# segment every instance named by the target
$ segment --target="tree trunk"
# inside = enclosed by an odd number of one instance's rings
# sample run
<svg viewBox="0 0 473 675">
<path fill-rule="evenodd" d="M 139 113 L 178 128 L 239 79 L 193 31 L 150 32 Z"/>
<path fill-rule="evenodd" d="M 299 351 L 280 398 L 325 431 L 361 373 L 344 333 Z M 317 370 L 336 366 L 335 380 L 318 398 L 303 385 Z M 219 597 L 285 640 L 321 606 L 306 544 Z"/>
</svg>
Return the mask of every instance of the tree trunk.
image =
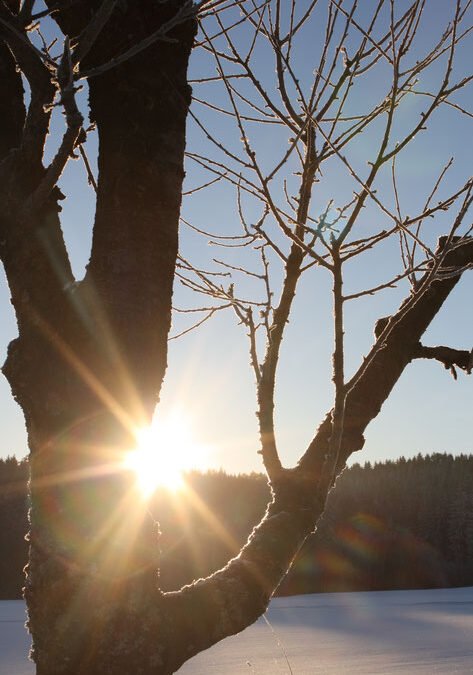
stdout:
<svg viewBox="0 0 473 675">
<path fill-rule="evenodd" d="M 38 213 L 23 208 L 45 175 L 39 154 L 26 165 L 22 134 L 22 87 L 10 52 L 1 44 L 2 87 L 11 99 L 0 134 L 3 209 L 0 227 L 3 243 L 2 256 L 19 325 L 19 337 L 11 343 L 3 371 L 24 414 L 28 433 L 31 473 L 30 552 L 25 591 L 33 643 L 32 654 L 39 675 L 119 674 L 169 672 L 155 645 L 164 642 L 158 586 L 157 531 L 120 465 L 125 450 L 133 447 L 135 429 L 150 422 L 165 371 L 182 187 L 186 113 L 191 99 L 186 69 L 196 27 L 194 21 L 186 21 L 171 32 L 172 42 L 159 42 L 115 68 L 90 79 L 90 112 L 99 134 L 99 178 L 92 251 L 85 278 L 78 282 L 73 278 L 58 219 L 60 191 L 54 191 Z M 82 67 L 94 69 L 143 39 L 175 15 L 184 2 L 173 0 L 163 4 L 140 0 L 116 10 Z M 55 16 L 70 38 L 79 34 L 101 3 L 81 2 Z M 50 117 L 43 105 L 35 122 L 47 126 Z"/>
</svg>

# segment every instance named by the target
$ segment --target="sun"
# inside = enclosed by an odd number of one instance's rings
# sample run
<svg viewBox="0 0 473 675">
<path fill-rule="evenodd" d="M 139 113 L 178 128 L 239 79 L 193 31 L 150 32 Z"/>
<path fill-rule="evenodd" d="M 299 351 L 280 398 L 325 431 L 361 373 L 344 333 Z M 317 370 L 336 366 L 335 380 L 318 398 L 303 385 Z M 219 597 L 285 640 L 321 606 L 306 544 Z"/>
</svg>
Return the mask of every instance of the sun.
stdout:
<svg viewBox="0 0 473 675">
<path fill-rule="evenodd" d="M 151 496 L 159 487 L 174 492 L 184 488 L 183 473 L 197 467 L 203 462 L 204 448 L 193 440 L 189 425 L 183 415 L 174 413 L 165 419 L 155 418 L 150 426 L 136 431 L 137 446 L 126 455 L 124 462 L 125 468 L 135 473 L 137 485 L 141 493 L 145 498 Z"/>
</svg>

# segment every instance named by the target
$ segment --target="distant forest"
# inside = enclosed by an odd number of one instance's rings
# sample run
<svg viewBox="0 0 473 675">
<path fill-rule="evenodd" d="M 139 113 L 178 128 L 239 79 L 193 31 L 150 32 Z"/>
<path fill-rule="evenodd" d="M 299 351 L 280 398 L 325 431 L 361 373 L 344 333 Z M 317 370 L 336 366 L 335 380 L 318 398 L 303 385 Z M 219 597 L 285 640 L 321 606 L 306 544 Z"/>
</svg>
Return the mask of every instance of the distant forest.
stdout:
<svg viewBox="0 0 473 675">
<path fill-rule="evenodd" d="M 473 585 L 473 456 L 434 454 L 429 456 L 372 464 L 354 465 L 342 474 L 330 496 L 327 510 L 314 535 L 306 542 L 288 576 L 278 590 L 281 595 L 318 592 L 427 588 Z M 264 476 L 257 474 L 233 476 L 219 471 L 205 474 L 193 473 L 187 476 L 188 490 L 175 497 L 158 492 L 150 505 L 150 514 L 160 525 L 161 570 L 160 585 L 165 590 L 175 589 L 222 566 L 228 558 L 235 554 L 263 513 L 268 499 L 268 488 Z M 22 569 L 27 559 L 27 544 L 23 536 L 27 530 L 27 463 L 11 457 L 0 461 L 0 599 L 20 598 L 23 580 Z"/>
</svg>

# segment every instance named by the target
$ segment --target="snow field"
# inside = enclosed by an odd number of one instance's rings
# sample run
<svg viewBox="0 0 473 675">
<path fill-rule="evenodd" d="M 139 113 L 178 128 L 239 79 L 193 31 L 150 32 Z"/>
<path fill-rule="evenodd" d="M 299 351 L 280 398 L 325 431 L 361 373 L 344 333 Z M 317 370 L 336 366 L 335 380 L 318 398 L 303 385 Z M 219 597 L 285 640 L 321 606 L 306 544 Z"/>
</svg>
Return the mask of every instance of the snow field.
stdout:
<svg viewBox="0 0 473 675">
<path fill-rule="evenodd" d="M 453 589 L 305 595 L 273 599 L 267 614 L 267 621 L 263 618 L 240 634 L 229 638 L 190 660 L 178 671 L 183 675 L 283 675 L 334 675 L 355 674 L 364 675 L 417 674 L 470 675 L 473 671 L 473 587 Z M 25 607 L 23 601 L 1 601 L 0 606 L 0 675 L 34 675 L 34 665 L 27 660 L 29 637 L 24 627 Z"/>
</svg>

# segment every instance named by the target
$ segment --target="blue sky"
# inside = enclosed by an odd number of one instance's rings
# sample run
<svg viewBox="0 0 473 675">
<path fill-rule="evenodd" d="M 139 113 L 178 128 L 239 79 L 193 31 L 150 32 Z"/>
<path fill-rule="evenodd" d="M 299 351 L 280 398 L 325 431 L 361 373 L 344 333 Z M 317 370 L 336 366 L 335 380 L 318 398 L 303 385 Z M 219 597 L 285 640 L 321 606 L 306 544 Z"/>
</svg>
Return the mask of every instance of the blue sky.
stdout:
<svg viewBox="0 0 473 675">
<path fill-rule="evenodd" d="M 177 408 L 188 418 L 195 440 L 208 447 L 208 466 L 234 472 L 260 470 L 254 378 L 249 363 L 246 335 L 232 314 L 220 312 L 198 330 L 170 343 L 169 366 L 163 389 L 161 407 L 163 414 Z M 365 449 L 355 459 L 363 462 L 436 451 L 472 452 L 471 423 L 473 412 L 473 379 L 460 374 L 457 382 L 437 363 L 419 361 L 409 366 L 376 420 L 367 428 Z M 288 465 L 294 464 L 332 403 L 330 279 L 324 270 L 309 271 L 300 286 L 282 350 L 276 397 L 276 424 L 281 456 Z M 432 119 L 428 130 L 413 141 L 398 168 L 398 186 L 405 214 L 415 212 L 451 154 L 456 158 L 444 186 L 444 195 L 471 174 L 471 118 L 444 107 Z M 63 226 L 73 265 L 79 279 L 87 262 L 94 208 L 93 197 L 80 162 L 70 163 L 60 184 L 68 198 L 63 207 Z M 353 372 L 370 347 L 375 320 L 394 311 L 408 290 L 406 285 L 347 304 L 345 320 L 347 374 Z M 425 336 L 425 344 L 444 344 L 460 348 L 471 348 L 473 335 L 472 272 L 466 273 Z M 239 233 L 240 227 L 234 192 L 221 181 L 210 189 L 184 199 L 183 216 L 202 229 L 228 234 Z M 385 280 L 400 267 L 397 247 L 390 244 L 347 267 L 346 285 L 350 293 Z M 27 445 L 21 412 L 10 396 L 7 380 L 0 378 L 0 418 L 4 434 L 0 455 L 26 455 Z M 343 204 L 354 185 L 344 169 L 335 162 L 329 164 L 320 183 L 314 189 L 313 217 L 320 216 L 330 198 L 337 205 Z M 215 256 L 235 264 L 255 264 L 249 252 L 239 249 L 219 251 L 183 226 L 181 237 L 182 251 L 198 265 L 207 266 Z M 256 129 L 247 129 L 262 164 L 269 166 L 288 148 L 284 132 L 266 127 Z M 418 40 L 419 53 L 436 40 L 451 10 L 450 3 L 428 1 Z M 234 151 L 243 155 L 239 132 L 229 120 L 196 103 L 192 112 Z M 0 282 L 0 359 L 4 359 L 8 342 L 16 335 L 16 326 L 4 278 Z M 386 88 L 386 74 L 381 68 L 353 96 L 352 108 L 355 113 Z M 304 84 L 312 71 L 318 43 L 308 31 L 303 36 L 295 59 Z M 362 168 L 372 157 L 379 129 L 360 136 L 350 149 L 350 160 Z M 425 103 L 413 95 L 399 109 L 399 135 L 415 121 Z M 359 237 L 386 226 L 376 208 L 368 206 L 359 225 Z M 203 50 L 195 52 L 191 65 L 191 78 L 215 72 L 215 66 Z M 257 66 L 268 89 L 273 85 L 274 67 L 263 45 L 257 53 Z M 190 119 L 187 148 L 193 152 L 210 153 L 204 135 Z M 229 107 L 223 88 L 194 86 L 194 95 Z M 191 161 L 187 162 L 186 189 L 209 180 L 209 175 Z M 448 224 L 450 215 L 443 214 L 428 225 L 426 237 L 432 243 Z M 465 76 L 472 39 L 457 54 L 456 79 Z M 181 307 L 203 301 L 192 297 L 176 282 L 175 304 Z M 63 123 L 60 114 L 55 115 L 48 152 L 52 154 Z M 441 74 L 440 64 L 428 70 L 422 84 L 433 87 Z M 389 176 L 386 172 L 380 176 L 379 188 L 392 204 Z M 472 110 L 472 91 L 462 91 L 454 101 Z M 249 219 L 255 221 L 259 210 L 250 198 L 244 205 Z M 244 294 L 257 293 L 249 282 L 235 279 Z M 179 332 L 189 319 L 176 314 L 174 330 Z M 96 151 L 96 140 L 92 135 L 87 147 L 92 160 Z M 291 163 L 285 176 L 290 186 L 295 179 Z M 274 261 L 275 292 L 281 273 Z M 373 3 L 363 3 L 360 22 Z M 246 40 L 243 25 L 237 39 Z M 87 96 L 80 94 L 83 106 Z M 404 0 L 397 7 L 406 8 Z"/>
</svg>

